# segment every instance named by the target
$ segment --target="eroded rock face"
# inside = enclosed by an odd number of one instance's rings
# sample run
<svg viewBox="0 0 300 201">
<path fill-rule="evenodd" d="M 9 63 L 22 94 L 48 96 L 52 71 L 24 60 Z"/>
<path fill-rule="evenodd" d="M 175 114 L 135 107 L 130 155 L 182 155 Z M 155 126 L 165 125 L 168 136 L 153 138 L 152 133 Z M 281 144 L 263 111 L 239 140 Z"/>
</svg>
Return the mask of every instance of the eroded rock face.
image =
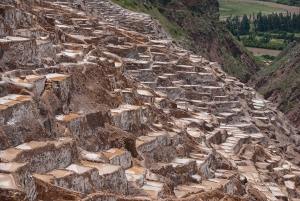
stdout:
<svg viewBox="0 0 300 201">
<path fill-rule="evenodd" d="M 211 62 L 198 55 L 176 46 L 166 36 L 159 25 L 147 15 L 129 12 L 105 0 L 86 0 L 85 2 L 27 1 L 6 1 L 1 3 L 0 31 L 0 65 L 1 69 L 0 94 L 0 200 L 107 200 L 111 201 L 132 200 L 209 200 L 299 200 L 299 154 L 295 144 L 299 138 L 290 122 L 267 101 L 250 88 L 222 71 L 219 64 Z M 111 17 L 105 18 L 108 11 Z"/>
<path fill-rule="evenodd" d="M 299 110 L 300 106 L 299 99 L 299 85 L 300 81 L 299 77 L 299 73 L 300 57 L 299 59 L 300 51 L 300 43 L 294 42 L 287 47 L 289 51 L 284 51 L 277 62 L 282 64 L 281 68 L 276 69 L 275 63 L 270 66 L 275 71 L 264 76 L 259 76 L 255 79 L 250 79 L 249 84 L 259 91 L 263 93 L 265 98 L 273 102 L 276 107 L 281 111 L 293 122 L 296 127 L 300 128 L 300 114 Z"/>
</svg>

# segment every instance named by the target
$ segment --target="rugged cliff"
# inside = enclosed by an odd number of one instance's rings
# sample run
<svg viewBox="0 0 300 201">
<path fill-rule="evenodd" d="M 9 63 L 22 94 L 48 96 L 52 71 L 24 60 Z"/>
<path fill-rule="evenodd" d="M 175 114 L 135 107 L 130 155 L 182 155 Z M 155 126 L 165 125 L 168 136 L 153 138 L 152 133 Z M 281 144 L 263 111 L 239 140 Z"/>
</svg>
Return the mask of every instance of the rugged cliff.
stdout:
<svg viewBox="0 0 300 201">
<path fill-rule="evenodd" d="M 285 113 L 290 120 L 298 127 L 300 127 L 300 66 L 300 43 L 293 42 L 277 56 L 271 65 L 263 68 L 250 81 L 249 84 L 253 86 L 267 99 L 273 102 L 275 106 Z"/>
<path fill-rule="evenodd" d="M 164 25 L 172 24 L 178 28 L 174 31 L 170 27 L 169 31 L 171 31 L 173 36 L 180 35 L 177 39 L 181 46 L 188 48 L 199 53 L 209 60 L 219 62 L 224 70 L 231 75 L 237 77 L 243 82 L 247 82 L 253 74 L 255 74 L 260 68 L 260 66 L 253 55 L 238 42 L 222 24 L 219 20 L 219 4 L 217 0 L 210 1 L 206 0 L 197 1 L 177 0 L 169 1 L 171 0 L 151 0 L 147 1 L 129 0 L 136 6 L 135 9 L 142 7 L 146 4 L 148 9 L 141 9 L 141 11 L 151 14 L 153 9 L 157 8 L 160 12 L 167 20 Z M 126 7 L 121 1 L 116 0 L 114 1 Z M 130 10 L 133 8 L 129 6 L 127 6 Z"/>
<path fill-rule="evenodd" d="M 220 22 L 209 20 L 201 15 L 197 13 L 189 11 L 176 11 L 170 10 L 166 12 L 167 18 L 171 21 L 175 22 L 178 26 L 182 27 L 185 33 L 190 37 L 194 47 L 200 54 L 212 61 L 219 62 L 224 70 L 231 75 L 237 77 L 243 82 L 247 82 L 253 74 L 255 74 L 260 68 L 253 55 L 240 44 L 229 32 Z"/>
</svg>

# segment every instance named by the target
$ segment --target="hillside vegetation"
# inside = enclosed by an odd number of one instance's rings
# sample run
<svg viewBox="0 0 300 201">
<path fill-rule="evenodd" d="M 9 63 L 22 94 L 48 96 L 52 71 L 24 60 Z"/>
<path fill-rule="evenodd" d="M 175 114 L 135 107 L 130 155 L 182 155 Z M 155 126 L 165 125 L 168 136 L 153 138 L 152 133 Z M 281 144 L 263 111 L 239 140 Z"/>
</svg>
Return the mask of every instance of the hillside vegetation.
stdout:
<svg viewBox="0 0 300 201">
<path fill-rule="evenodd" d="M 242 42 L 245 46 L 249 47 L 253 47 L 269 49 L 280 50 L 284 49 L 288 43 L 292 42 L 295 40 L 299 42 L 300 38 L 296 34 L 300 33 L 300 13 L 291 15 L 291 13 L 286 13 L 285 15 L 282 13 L 275 13 L 267 15 L 263 15 L 260 11 L 257 15 L 253 15 L 249 17 L 245 13 L 241 19 L 237 15 L 233 17 L 231 16 L 226 19 L 225 23 L 228 30 Z"/>
</svg>

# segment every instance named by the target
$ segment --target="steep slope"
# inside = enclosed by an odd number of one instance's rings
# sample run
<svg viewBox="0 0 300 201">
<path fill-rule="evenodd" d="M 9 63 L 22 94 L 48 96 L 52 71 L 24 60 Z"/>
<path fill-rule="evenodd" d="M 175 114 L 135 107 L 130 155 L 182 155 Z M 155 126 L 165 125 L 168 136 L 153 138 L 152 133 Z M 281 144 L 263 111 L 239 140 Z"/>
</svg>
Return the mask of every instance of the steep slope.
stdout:
<svg viewBox="0 0 300 201">
<path fill-rule="evenodd" d="M 273 102 L 275 106 L 285 113 L 290 120 L 298 127 L 300 128 L 300 67 L 300 43 L 293 42 L 277 56 L 271 65 L 262 69 L 262 70 L 257 73 L 257 76 L 253 77 L 249 83 L 257 89 L 267 99 Z"/>
<path fill-rule="evenodd" d="M 219 4 L 217 0 L 210 1 L 208 0 L 195 1 L 177 0 L 170 1 L 164 0 L 151 0 L 144 1 L 134 0 L 130 0 L 131 4 L 134 5 L 134 10 L 141 8 L 140 11 L 148 13 L 163 22 L 163 24 L 171 33 L 173 37 L 175 36 L 182 47 L 188 48 L 199 53 L 209 60 L 219 62 L 224 70 L 231 75 L 237 77 L 243 82 L 247 82 L 253 74 L 254 74 L 260 69 L 260 65 L 252 54 L 238 42 L 222 24 L 219 20 Z M 157 8 L 166 19 L 163 19 L 157 15 L 153 15 L 153 11 Z M 119 0 L 113 0 L 117 3 L 130 9 L 132 9 L 133 7 L 123 3 Z M 147 5 L 147 10 L 142 6 Z M 173 26 L 167 26 L 171 24 Z"/>
<path fill-rule="evenodd" d="M 159 23 L 146 14 L 134 13 L 105 0 L 65 1 L 6 0 L 0 2 L 0 25 L 1 29 L 0 54 L 0 201 L 38 201 L 42 200 L 97 201 L 134 201 L 167 200 L 220 201 L 288 200 L 297 201 L 300 197 L 299 181 L 300 163 L 299 136 L 291 123 L 269 101 L 265 100 L 254 90 L 223 71 L 218 63 L 209 61 L 193 52 L 179 47 L 170 40 L 158 38 L 167 36 Z"/>
</svg>

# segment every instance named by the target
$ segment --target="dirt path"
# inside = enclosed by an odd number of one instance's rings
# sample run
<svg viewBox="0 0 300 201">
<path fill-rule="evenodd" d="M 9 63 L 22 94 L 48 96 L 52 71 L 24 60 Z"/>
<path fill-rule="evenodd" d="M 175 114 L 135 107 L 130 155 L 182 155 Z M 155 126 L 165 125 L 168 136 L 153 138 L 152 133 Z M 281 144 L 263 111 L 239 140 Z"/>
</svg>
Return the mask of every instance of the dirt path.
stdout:
<svg viewBox="0 0 300 201">
<path fill-rule="evenodd" d="M 260 1 L 256 0 L 233 0 L 231 1 L 236 1 L 245 2 L 261 4 L 277 8 L 283 9 L 288 11 L 293 14 L 295 13 L 298 14 L 300 13 L 300 7 L 284 5 L 271 2 Z"/>
<path fill-rule="evenodd" d="M 260 48 L 246 47 L 248 50 L 252 52 L 254 56 L 261 56 L 265 54 L 267 54 L 272 56 L 276 56 L 282 51 L 278 50 L 273 50 Z"/>
</svg>

